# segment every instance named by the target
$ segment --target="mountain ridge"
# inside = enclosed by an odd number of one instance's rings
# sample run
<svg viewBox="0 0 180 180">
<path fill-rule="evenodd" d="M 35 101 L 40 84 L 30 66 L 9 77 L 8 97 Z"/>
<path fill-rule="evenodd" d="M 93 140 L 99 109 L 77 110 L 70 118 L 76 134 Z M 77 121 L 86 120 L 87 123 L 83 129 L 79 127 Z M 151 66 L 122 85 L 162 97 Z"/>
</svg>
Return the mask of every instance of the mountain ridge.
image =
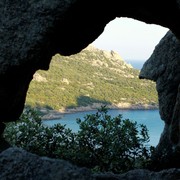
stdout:
<svg viewBox="0 0 180 180">
<path fill-rule="evenodd" d="M 111 108 L 157 108 L 157 95 L 155 85 L 152 81 L 144 80 L 139 80 L 138 75 L 139 75 L 139 71 L 135 69 L 129 64 L 124 61 L 119 54 L 113 51 L 107 51 L 101 50 L 91 45 L 89 46 L 77 54 L 69 56 L 62 56 L 58 53 L 53 57 L 48 71 L 37 71 L 34 76 L 33 80 L 30 85 L 27 96 L 26 104 L 36 107 L 64 112 L 73 111 L 77 111 L 99 107 L 101 105 L 107 105 Z"/>
</svg>

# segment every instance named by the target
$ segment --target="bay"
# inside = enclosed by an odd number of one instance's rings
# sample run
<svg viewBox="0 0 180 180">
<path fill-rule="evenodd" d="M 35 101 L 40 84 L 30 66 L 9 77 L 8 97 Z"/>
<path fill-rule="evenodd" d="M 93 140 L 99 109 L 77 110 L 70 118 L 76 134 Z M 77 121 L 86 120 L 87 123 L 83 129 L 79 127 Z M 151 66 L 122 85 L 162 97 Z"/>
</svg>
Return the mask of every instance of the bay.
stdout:
<svg viewBox="0 0 180 180">
<path fill-rule="evenodd" d="M 144 62 L 145 64 L 145 60 L 125 60 L 125 61 L 133 66 L 133 68 L 138 69 L 136 70 L 141 70 L 141 67 L 142 69 Z"/>
<path fill-rule="evenodd" d="M 164 123 L 161 119 L 158 110 L 120 110 L 114 109 L 116 110 L 108 110 L 108 114 L 114 117 L 122 113 L 123 119 L 129 119 L 133 121 L 135 121 L 139 124 L 143 124 L 147 126 L 148 132 L 149 132 L 150 140 L 149 144 L 155 146 L 158 144 L 160 137 L 164 127 Z M 90 114 L 98 112 L 96 111 L 88 111 L 84 112 L 78 112 L 70 114 L 64 114 L 61 119 L 47 120 L 44 121 L 43 120 L 44 124 L 51 126 L 55 124 L 60 123 L 63 125 L 66 125 L 66 128 L 68 128 L 72 129 L 73 132 L 77 132 L 79 128 L 78 124 L 76 123 L 76 119 L 79 118 L 82 120 L 83 120 L 86 114 Z"/>
</svg>

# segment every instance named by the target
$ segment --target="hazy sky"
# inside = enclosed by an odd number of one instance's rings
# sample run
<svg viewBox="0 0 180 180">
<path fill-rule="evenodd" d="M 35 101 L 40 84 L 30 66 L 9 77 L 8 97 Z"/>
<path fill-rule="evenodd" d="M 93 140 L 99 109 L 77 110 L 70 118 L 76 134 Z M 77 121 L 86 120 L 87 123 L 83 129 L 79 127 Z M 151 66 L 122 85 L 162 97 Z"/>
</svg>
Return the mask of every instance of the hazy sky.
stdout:
<svg viewBox="0 0 180 180">
<path fill-rule="evenodd" d="M 119 53 L 121 57 L 125 60 L 142 60 L 144 61 L 148 59 L 152 53 L 155 47 L 166 33 L 168 29 L 157 25 L 147 24 L 146 23 L 135 20 L 128 18 L 116 18 L 116 19 L 112 21 L 106 26 L 104 31 L 99 37 L 99 38 L 94 41 L 93 44 L 96 47 L 105 50 L 113 50 Z"/>
</svg>

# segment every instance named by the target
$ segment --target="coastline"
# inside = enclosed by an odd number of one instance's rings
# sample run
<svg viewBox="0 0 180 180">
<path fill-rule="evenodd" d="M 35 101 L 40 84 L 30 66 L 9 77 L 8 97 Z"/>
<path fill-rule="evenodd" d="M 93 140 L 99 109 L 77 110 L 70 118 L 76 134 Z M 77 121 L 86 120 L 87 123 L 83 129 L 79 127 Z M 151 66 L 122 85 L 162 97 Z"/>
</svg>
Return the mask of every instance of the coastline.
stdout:
<svg viewBox="0 0 180 180">
<path fill-rule="evenodd" d="M 96 110 L 100 108 L 106 104 L 95 103 L 94 104 L 86 106 L 71 108 L 64 108 L 57 110 L 51 110 L 43 108 L 39 110 L 43 115 L 41 116 L 42 120 L 49 120 L 56 119 L 60 119 L 62 118 L 64 114 L 71 114 L 81 112 L 91 111 Z M 121 110 L 154 110 L 158 109 L 158 105 L 156 104 L 140 104 L 142 103 L 136 104 L 124 103 L 120 103 L 118 104 L 106 105 L 107 109 L 114 110 L 112 109 Z"/>
</svg>

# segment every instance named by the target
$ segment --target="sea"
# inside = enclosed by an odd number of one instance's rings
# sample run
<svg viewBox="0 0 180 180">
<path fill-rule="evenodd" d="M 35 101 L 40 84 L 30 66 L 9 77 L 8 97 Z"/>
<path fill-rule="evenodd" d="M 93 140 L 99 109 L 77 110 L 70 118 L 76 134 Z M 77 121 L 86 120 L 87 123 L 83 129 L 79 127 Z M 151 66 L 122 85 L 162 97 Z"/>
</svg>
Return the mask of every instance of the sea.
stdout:
<svg viewBox="0 0 180 180">
<path fill-rule="evenodd" d="M 125 110 L 115 109 L 113 110 L 108 110 L 108 114 L 112 116 L 110 117 L 115 117 L 119 115 L 120 114 L 122 115 L 122 119 L 127 119 L 138 122 L 136 123 L 138 124 L 143 124 L 147 127 L 150 138 L 150 140 L 149 145 L 156 146 L 158 143 L 162 132 L 164 127 L 164 123 L 161 119 L 158 110 Z M 46 124 L 46 125 L 51 126 L 55 124 L 60 123 L 63 125 L 67 125 L 64 127 L 72 129 L 73 132 L 78 132 L 79 128 L 79 126 L 76 122 L 76 118 L 80 118 L 82 121 L 86 115 L 89 114 L 95 113 L 98 111 L 96 110 L 92 110 L 94 111 L 79 112 L 68 114 L 64 114 L 61 119 L 47 120 L 42 121 Z"/>
<path fill-rule="evenodd" d="M 132 109 L 126 110 L 120 110 L 115 109 L 113 110 L 108 110 L 108 114 L 114 117 L 120 114 L 122 115 L 123 119 L 129 119 L 133 121 L 135 121 L 139 124 L 143 124 L 147 127 L 150 138 L 150 140 L 149 145 L 156 146 L 158 143 L 162 132 L 164 127 L 164 123 L 161 119 L 159 114 L 159 110 L 130 110 Z M 77 132 L 79 128 L 78 124 L 76 123 L 76 119 L 79 118 L 82 120 L 84 119 L 84 118 L 87 114 L 91 114 L 96 112 L 98 111 L 87 111 L 85 112 L 79 112 L 68 114 L 64 114 L 61 119 L 47 120 L 44 121 L 44 124 L 51 126 L 55 124 L 60 123 L 63 125 L 66 125 L 66 127 L 72 129 L 73 132 Z M 132 65 L 135 69 L 140 70 L 142 67 L 145 61 L 141 60 L 126 60 L 126 62 Z"/>
<path fill-rule="evenodd" d="M 127 61 L 127 63 L 132 65 L 133 67 L 134 68 L 138 70 L 142 70 L 140 69 L 144 66 L 143 65 L 146 60 L 125 60 L 126 63 Z"/>
</svg>

